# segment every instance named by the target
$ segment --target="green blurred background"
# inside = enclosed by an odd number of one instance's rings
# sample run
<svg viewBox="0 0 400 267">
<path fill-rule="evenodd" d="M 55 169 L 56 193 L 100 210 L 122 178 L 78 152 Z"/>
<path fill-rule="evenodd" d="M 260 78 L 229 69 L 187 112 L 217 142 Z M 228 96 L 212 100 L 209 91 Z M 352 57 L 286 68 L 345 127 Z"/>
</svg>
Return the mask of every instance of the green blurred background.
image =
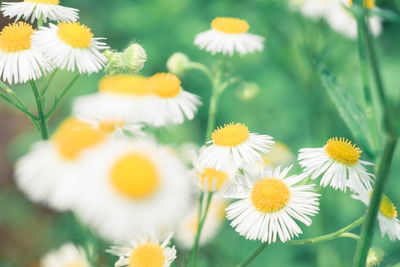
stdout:
<svg viewBox="0 0 400 267">
<path fill-rule="evenodd" d="M 195 34 L 207 30 L 212 19 L 217 16 L 229 16 L 243 18 L 249 22 L 251 32 L 266 37 L 264 52 L 241 57 L 236 55 L 230 59 L 232 72 L 247 81 L 256 82 L 261 89 L 257 97 L 245 102 L 238 97 L 242 88 L 234 85 L 222 95 L 217 117 L 217 125 L 233 121 L 245 123 L 251 131 L 265 133 L 288 145 L 295 154 L 300 147 L 319 147 L 332 136 L 352 137 L 340 118 L 316 74 L 311 61 L 311 55 L 315 55 L 322 60 L 359 103 L 363 104 L 356 42 L 348 39 L 332 31 L 326 23 L 312 21 L 291 10 L 287 1 L 277 0 L 206 0 L 135 0 L 69 0 L 62 4 L 80 9 L 81 22 L 91 27 L 96 37 L 106 37 L 109 45 L 115 49 L 122 49 L 131 41 L 138 41 L 147 50 L 148 60 L 141 73 L 147 75 L 166 70 L 166 61 L 172 53 L 180 51 L 188 55 L 191 59 L 211 66 L 216 58 L 192 45 Z M 67 241 L 76 240 L 78 232 L 71 224 L 70 214 L 56 214 L 45 207 L 32 204 L 18 191 L 13 181 L 13 162 L 28 150 L 30 145 L 39 137 L 26 118 L 1 102 L 0 109 L 0 267 L 36 266 L 41 255 Z M 356 243 L 353 239 L 338 239 L 333 241 L 313 245 L 295 246 L 278 243 L 268 246 L 251 266 L 351 266 Z M 365 212 L 365 206 L 358 201 L 351 199 L 350 195 L 325 189 L 321 199 L 321 213 L 314 218 L 311 228 L 302 227 L 304 238 L 332 232 L 348 224 Z M 162 137 L 163 141 L 174 144 L 191 141 L 201 144 L 204 137 L 210 91 L 210 85 L 201 72 L 189 71 L 182 79 L 183 88 L 201 96 L 204 102 L 196 118 L 192 121 L 163 130 Z M 214 241 L 202 250 L 200 256 L 200 266 L 234 266 L 243 260 L 259 243 L 242 238 L 226 223 Z M 394 94 L 400 93 L 400 24 L 385 21 L 383 34 L 378 38 L 378 52 L 383 70 L 386 87 Z M 50 122 L 52 129 L 68 115 L 73 97 L 94 92 L 102 73 L 81 78 Z M 381 266 L 392 266 L 400 261 L 400 245 L 380 236 L 378 229 L 373 244 L 384 249 L 386 256 Z M 387 193 L 396 205 L 400 207 L 399 154 L 397 150 L 395 157 Z M 62 88 L 71 77 L 72 73 L 61 73 L 57 78 L 52 88 L 51 95 Z M 378 6 L 390 8 L 396 11 L 400 10 L 400 1 L 396 0 L 378 1 Z M 28 88 L 21 86 L 15 89 L 33 108 L 31 92 Z M 7 18 L 1 18 L 2 27 L 8 23 Z M 184 254 L 178 250 L 178 257 Z"/>
</svg>

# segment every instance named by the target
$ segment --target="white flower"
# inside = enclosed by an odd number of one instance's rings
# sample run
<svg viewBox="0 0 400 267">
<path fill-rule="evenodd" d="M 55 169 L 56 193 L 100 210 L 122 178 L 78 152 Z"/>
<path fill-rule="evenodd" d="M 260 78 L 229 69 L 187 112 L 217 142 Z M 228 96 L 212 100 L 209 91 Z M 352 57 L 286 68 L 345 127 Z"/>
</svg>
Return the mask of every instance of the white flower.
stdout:
<svg viewBox="0 0 400 267">
<path fill-rule="evenodd" d="M 170 124 L 179 124 L 183 123 L 185 118 L 189 120 L 193 119 L 201 102 L 198 96 L 183 90 L 180 79 L 172 73 L 158 73 L 149 78 L 149 84 L 148 84 L 150 92 L 153 96 L 153 104 L 154 120 L 152 124 L 155 126 L 162 126 Z"/>
<path fill-rule="evenodd" d="M 400 221 L 398 218 L 398 213 L 396 208 L 391 200 L 385 195 L 383 195 L 381 200 L 380 207 L 377 218 L 378 218 L 379 227 L 381 232 L 382 237 L 387 234 L 390 240 L 393 241 L 400 240 Z M 359 191 L 354 195 L 352 197 L 361 201 L 367 206 L 369 206 L 370 200 L 373 191 L 368 191 L 364 189 Z"/>
<path fill-rule="evenodd" d="M 8 16 L 11 18 L 16 17 L 15 22 L 22 18 L 27 21 L 31 16 L 31 23 L 42 18 L 45 23 L 48 19 L 54 21 L 60 22 L 61 21 L 76 21 L 78 18 L 78 11 L 77 9 L 61 6 L 59 4 L 59 0 L 25 0 L 21 2 L 3 2 L 0 10 L 3 12 L 4 16 Z"/>
<path fill-rule="evenodd" d="M 188 171 L 182 163 L 168 149 L 148 140 L 137 141 L 126 138 L 112 140 L 86 157 L 85 167 L 80 174 L 82 184 L 77 190 L 79 195 L 75 208 L 79 217 L 96 231 L 102 237 L 112 242 L 127 243 L 131 238 L 135 238 L 142 233 L 155 234 L 172 228 L 185 214 L 190 197 L 190 181 L 188 177 Z"/>
<path fill-rule="evenodd" d="M 86 153 L 91 149 L 95 149 L 104 144 L 107 140 L 109 135 L 113 130 L 110 122 L 103 124 L 95 125 L 78 120 L 74 118 L 67 118 L 60 126 L 50 140 L 37 142 L 28 154 L 17 161 L 15 174 L 17 185 L 32 200 L 36 202 L 44 203 L 57 210 L 66 210 L 71 209 L 76 198 L 77 192 L 76 188 L 81 186 L 81 182 L 79 178 Z"/>
<path fill-rule="evenodd" d="M 73 72 L 77 69 L 81 73 L 90 73 L 97 72 L 102 69 L 107 61 L 106 57 L 99 51 L 108 48 L 106 44 L 100 41 L 102 38 L 94 38 L 90 28 L 80 24 L 79 22 L 62 22 L 57 25 L 51 24 L 47 27 L 42 27 L 33 35 L 32 42 L 55 66 L 61 69 L 66 69 Z"/>
<path fill-rule="evenodd" d="M 0 33 L 0 75 L 1 79 L 11 84 L 14 83 L 24 83 L 30 80 L 35 80 L 41 77 L 43 73 L 49 72 L 52 68 L 40 51 L 31 41 L 31 39 L 35 31 L 30 24 L 23 22 L 19 22 L 10 24 L 2 29 Z"/>
<path fill-rule="evenodd" d="M 264 37 L 257 35 L 248 33 L 249 25 L 245 20 L 235 18 L 223 17 L 216 17 L 211 24 L 211 29 L 196 35 L 194 42 L 194 44 L 200 48 L 212 53 L 213 55 L 216 53 L 228 54 L 231 56 L 236 52 L 242 55 L 256 51 L 262 51 L 263 47 Z"/>
<path fill-rule="evenodd" d="M 58 249 L 51 251 L 41 259 L 39 267 L 61 267 L 70 266 L 89 267 L 91 266 L 87 259 L 84 251 L 82 248 L 78 247 L 71 243 L 66 243 Z"/>
<path fill-rule="evenodd" d="M 360 160 L 361 150 L 345 138 L 330 138 L 324 147 L 320 148 L 306 148 L 300 149 L 298 159 L 300 164 L 304 169 L 305 174 L 311 175 L 311 179 L 315 179 L 323 174 L 320 184 L 325 187 L 329 185 L 335 189 L 339 189 L 345 191 L 347 187 L 356 192 L 364 188 L 371 191 L 371 182 L 373 175 L 368 173 L 364 165 L 372 165 L 372 163 Z"/>
<path fill-rule="evenodd" d="M 130 266 L 139 267 L 169 267 L 176 257 L 176 250 L 174 246 L 168 248 L 168 245 L 172 236 L 172 232 L 160 245 L 159 241 L 155 238 L 146 236 L 131 241 L 131 246 L 127 247 L 113 246 L 106 252 L 108 252 L 119 257 L 118 261 L 113 265 L 116 267 Z"/>
<path fill-rule="evenodd" d="M 312 221 L 310 217 L 318 213 L 318 197 L 321 196 L 313 191 L 313 185 L 295 185 L 305 177 L 296 175 L 285 178 L 291 167 L 281 170 L 278 166 L 274 171 L 270 168 L 266 168 L 263 172 L 257 174 L 245 172 L 245 175 L 237 177 L 237 181 L 229 185 L 225 195 L 226 197 L 240 199 L 227 207 L 227 219 L 232 220 L 231 224 L 239 234 L 251 240 L 261 240 L 261 242 L 275 242 L 278 238 L 284 242 L 302 233 L 302 231 L 294 219 L 310 226 Z"/>
<path fill-rule="evenodd" d="M 245 125 L 238 123 L 233 123 L 217 128 L 212 134 L 212 141 L 208 141 L 212 144 L 205 148 L 203 152 L 200 155 L 200 164 L 206 167 L 212 167 L 218 170 L 226 169 L 231 163 L 235 168 L 239 168 L 246 164 L 257 161 L 261 161 L 262 158 L 260 154 L 261 152 L 265 153 L 268 152 L 273 142 L 271 137 L 267 135 L 261 135 L 254 133 L 250 133 Z"/>
<path fill-rule="evenodd" d="M 218 197 L 214 196 L 209 208 L 207 218 L 203 226 L 199 243 L 201 246 L 209 242 L 214 238 L 221 226 L 225 218 L 225 209 L 227 205 L 226 201 Z M 197 230 L 198 226 L 198 213 L 197 208 L 192 210 L 189 214 L 182 219 L 179 223 L 176 230 L 175 239 L 178 245 L 183 248 L 188 249 L 192 247 Z"/>
</svg>

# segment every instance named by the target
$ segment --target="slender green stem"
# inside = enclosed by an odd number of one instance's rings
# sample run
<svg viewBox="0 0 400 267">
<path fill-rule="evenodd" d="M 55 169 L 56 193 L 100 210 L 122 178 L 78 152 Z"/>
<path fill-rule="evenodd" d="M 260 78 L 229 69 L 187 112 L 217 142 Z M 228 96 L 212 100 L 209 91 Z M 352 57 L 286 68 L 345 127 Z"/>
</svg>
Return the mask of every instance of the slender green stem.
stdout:
<svg viewBox="0 0 400 267">
<path fill-rule="evenodd" d="M 379 210 L 381 200 L 388 180 L 390 168 L 393 156 L 393 154 L 397 144 L 397 137 L 391 134 L 389 134 L 386 141 L 378 166 L 374 188 L 367 214 L 366 219 L 363 225 L 354 260 L 354 267 L 364 267 L 368 253 L 369 249 L 371 245 L 375 228 L 377 214 Z"/>
<path fill-rule="evenodd" d="M 37 25 L 37 29 L 39 29 L 42 25 L 43 27 L 43 20 L 44 22 L 43 15 L 42 15 L 38 18 Z"/>
<path fill-rule="evenodd" d="M 62 92 L 56 99 L 54 103 L 49 110 L 46 115 L 46 119 L 50 119 L 53 114 L 55 110 L 58 105 L 69 91 L 77 80 L 79 79 L 81 75 L 80 74 L 76 74 L 65 88 Z"/>
<path fill-rule="evenodd" d="M 210 69 L 204 65 L 200 63 L 196 62 L 190 62 L 188 68 L 190 69 L 194 69 L 198 70 L 202 72 L 208 77 L 211 82 L 214 80 L 214 77 Z"/>
<path fill-rule="evenodd" d="M 242 264 L 237 265 L 237 267 L 244 267 L 249 265 L 263 250 L 268 244 L 266 241 L 265 243 L 261 243 L 249 256 L 246 260 L 241 263 Z"/>
<path fill-rule="evenodd" d="M 38 119 L 38 117 L 30 112 L 24 107 L 20 105 L 4 94 L 0 92 L 0 98 L 1 98 L 19 110 L 25 114 L 33 121 L 39 120 Z"/>
<path fill-rule="evenodd" d="M 43 140 L 49 139 L 48 138 L 49 134 L 48 133 L 48 129 L 46 117 L 43 109 L 43 105 L 42 98 L 40 95 L 35 83 L 35 81 L 31 80 L 30 81 L 30 82 L 35 99 L 37 107 L 39 122 L 40 133 Z"/>
<path fill-rule="evenodd" d="M 6 93 L 10 95 L 18 104 L 26 109 L 27 109 L 25 105 L 20 98 L 16 95 L 14 91 L 4 83 L 0 81 L 0 87 L 6 91 Z"/>
<path fill-rule="evenodd" d="M 43 87 L 41 93 L 42 97 L 44 97 L 53 79 L 58 71 L 58 68 L 57 68 L 53 71 L 52 71 L 46 82 L 45 86 Z"/>
</svg>

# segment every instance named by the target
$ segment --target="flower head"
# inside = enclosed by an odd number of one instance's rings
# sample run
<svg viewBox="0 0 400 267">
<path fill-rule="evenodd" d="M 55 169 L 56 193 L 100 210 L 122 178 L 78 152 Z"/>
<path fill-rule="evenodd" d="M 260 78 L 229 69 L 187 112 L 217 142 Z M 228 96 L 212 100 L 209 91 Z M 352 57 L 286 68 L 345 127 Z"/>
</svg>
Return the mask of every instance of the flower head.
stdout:
<svg viewBox="0 0 400 267">
<path fill-rule="evenodd" d="M 179 76 L 183 75 L 183 74 L 188 67 L 189 67 L 190 61 L 187 55 L 178 52 L 176 53 L 175 53 L 168 59 L 167 64 L 167 69 L 172 73 Z"/>
<path fill-rule="evenodd" d="M 103 54 L 108 58 L 108 62 L 105 69 L 105 72 L 110 75 L 123 74 L 133 74 L 139 72 L 143 67 L 146 61 L 147 57 L 146 53 L 142 46 L 136 43 L 132 43 L 122 52 L 117 52 L 108 50 Z"/>
<path fill-rule="evenodd" d="M 42 258 L 40 262 L 40 266 L 43 267 L 68 266 L 73 267 L 89 267 L 91 266 L 89 262 L 86 257 L 85 251 L 80 247 L 78 247 L 71 243 L 63 244 L 59 249 L 51 251 Z"/>
</svg>

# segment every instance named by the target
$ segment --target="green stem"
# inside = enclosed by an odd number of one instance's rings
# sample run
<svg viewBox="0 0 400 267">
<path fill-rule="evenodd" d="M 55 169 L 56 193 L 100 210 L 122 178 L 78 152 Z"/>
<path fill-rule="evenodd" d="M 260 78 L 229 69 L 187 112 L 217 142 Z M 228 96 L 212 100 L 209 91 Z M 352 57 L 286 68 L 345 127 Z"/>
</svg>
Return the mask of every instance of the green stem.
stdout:
<svg viewBox="0 0 400 267">
<path fill-rule="evenodd" d="M 43 140 L 49 139 L 48 138 L 49 134 L 48 133 L 48 129 L 46 117 L 44 112 L 43 107 L 42 98 L 36 86 L 35 81 L 31 80 L 30 81 L 30 82 L 35 99 L 37 107 L 39 122 L 40 133 Z"/>
<path fill-rule="evenodd" d="M 208 77 L 211 82 L 214 80 L 214 77 L 210 69 L 208 68 L 204 65 L 200 63 L 196 62 L 190 62 L 188 66 L 189 69 L 194 69 L 198 70 L 202 72 Z"/>
<path fill-rule="evenodd" d="M 20 105 L 7 96 L 2 93 L 0 93 L 0 98 L 1 98 L 19 110 L 25 114 L 30 118 L 32 122 L 34 122 L 39 119 L 39 118 L 30 112 L 24 107 Z"/>
<path fill-rule="evenodd" d="M 38 18 L 37 25 L 37 29 L 39 29 L 42 25 L 43 27 L 43 20 L 44 22 L 43 17 L 43 15 L 42 15 Z"/>
<path fill-rule="evenodd" d="M 49 110 L 45 116 L 46 116 L 46 119 L 50 119 L 53 114 L 55 110 L 58 105 L 69 91 L 77 80 L 79 79 L 81 75 L 80 74 L 76 74 L 65 88 L 62 92 L 56 99 L 54 103 Z"/>
<path fill-rule="evenodd" d="M 265 243 L 261 243 L 249 256 L 245 261 L 238 265 L 236 266 L 239 267 L 244 267 L 249 265 L 263 250 L 268 244 L 266 241 Z"/>
<path fill-rule="evenodd" d="M 366 219 L 363 225 L 354 260 L 354 267 L 364 267 L 368 253 L 369 249 L 371 245 L 375 228 L 377 214 L 379 210 L 382 197 L 384 191 L 388 180 L 390 168 L 393 156 L 394 151 L 397 144 L 397 137 L 389 133 L 378 165 L 376 176 L 375 184 L 366 217 Z"/>
<path fill-rule="evenodd" d="M 51 73 L 47 80 L 45 85 L 42 89 L 41 94 L 43 96 L 46 94 L 47 90 L 48 89 L 51 82 L 55 76 L 58 70 L 58 68 L 57 68 L 52 72 Z"/>
</svg>

